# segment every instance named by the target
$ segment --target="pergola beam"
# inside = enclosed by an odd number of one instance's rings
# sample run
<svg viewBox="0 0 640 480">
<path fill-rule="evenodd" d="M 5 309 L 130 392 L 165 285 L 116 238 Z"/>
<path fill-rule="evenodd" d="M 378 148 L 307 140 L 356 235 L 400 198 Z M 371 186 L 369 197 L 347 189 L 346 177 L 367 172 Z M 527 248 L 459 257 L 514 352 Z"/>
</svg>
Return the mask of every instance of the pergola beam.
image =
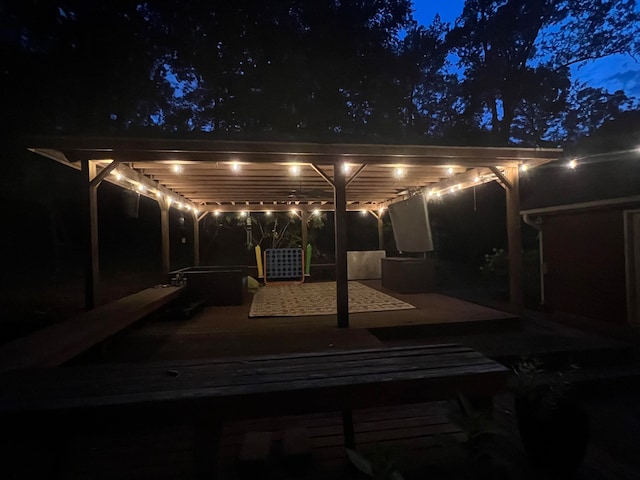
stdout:
<svg viewBox="0 0 640 480">
<path fill-rule="evenodd" d="M 228 161 L 273 162 L 275 157 L 283 157 L 294 163 L 298 161 L 316 163 L 315 158 L 329 158 L 331 164 L 337 164 L 347 160 L 351 162 L 378 163 L 391 161 L 411 163 L 428 161 L 434 164 L 459 164 L 462 160 L 467 165 L 474 164 L 510 166 L 518 165 L 526 161 L 557 156 L 558 149 L 546 148 L 524 149 L 513 147 L 480 147 L 416 145 L 361 144 L 248 141 L 155 139 L 99 137 L 61 137 L 42 136 L 29 138 L 28 142 L 32 148 L 40 148 L 100 153 L 103 158 L 118 159 L 122 161 L 138 161 L 146 157 L 173 162 L 185 159 L 200 161 L 216 161 L 216 157 L 225 157 Z"/>
</svg>

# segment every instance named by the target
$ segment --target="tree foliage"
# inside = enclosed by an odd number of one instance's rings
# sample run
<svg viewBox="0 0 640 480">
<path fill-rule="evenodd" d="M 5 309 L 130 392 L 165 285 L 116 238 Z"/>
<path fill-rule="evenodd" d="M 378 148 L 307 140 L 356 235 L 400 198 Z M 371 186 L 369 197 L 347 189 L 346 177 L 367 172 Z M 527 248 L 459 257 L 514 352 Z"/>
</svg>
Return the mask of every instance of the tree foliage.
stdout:
<svg viewBox="0 0 640 480">
<path fill-rule="evenodd" d="M 465 100 L 467 114 L 488 116 L 493 143 L 505 144 L 511 141 L 539 144 L 554 138 L 554 122 L 566 108 L 571 84 L 568 67 L 573 63 L 628 51 L 638 33 L 638 15 L 634 0 L 542 0 L 534 2 L 526 0 L 467 0 L 462 14 L 448 38 L 452 49 L 459 56 L 459 66 L 463 69 Z"/>
<path fill-rule="evenodd" d="M 218 136 L 241 135 L 264 138 L 321 140 L 337 138 L 378 141 L 496 143 L 553 144 L 587 133 L 635 104 L 619 94 L 572 84 L 570 68 L 590 59 L 617 53 L 639 53 L 637 0 L 468 0 L 453 27 L 436 18 L 431 25 L 421 26 L 413 19 L 411 0 L 289 0 L 280 2 L 204 0 L 153 2 L 114 0 L 11 0 L 0 4 L 0 46 L 3 56 L 2 84 L 5 132 L 116 133 L 149 128 L 163 133 L 206 132 Z"/>
</svg>

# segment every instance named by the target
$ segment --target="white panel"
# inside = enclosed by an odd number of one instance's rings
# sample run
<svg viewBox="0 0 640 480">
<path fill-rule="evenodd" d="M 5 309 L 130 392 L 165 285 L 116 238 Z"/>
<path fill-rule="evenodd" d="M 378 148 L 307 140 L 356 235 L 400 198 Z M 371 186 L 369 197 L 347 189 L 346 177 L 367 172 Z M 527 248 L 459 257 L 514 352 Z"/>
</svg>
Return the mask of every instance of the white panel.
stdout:
<svg viewBox="0 0 640 480">
<path fill-rule="evenodd" d="M 373 251 L 347 251 L 347 268 L 348 280 L 381 279 L 381 258 L 385 258 L 386 254 L 384 250 L 377 250 Z"/>
</svg>

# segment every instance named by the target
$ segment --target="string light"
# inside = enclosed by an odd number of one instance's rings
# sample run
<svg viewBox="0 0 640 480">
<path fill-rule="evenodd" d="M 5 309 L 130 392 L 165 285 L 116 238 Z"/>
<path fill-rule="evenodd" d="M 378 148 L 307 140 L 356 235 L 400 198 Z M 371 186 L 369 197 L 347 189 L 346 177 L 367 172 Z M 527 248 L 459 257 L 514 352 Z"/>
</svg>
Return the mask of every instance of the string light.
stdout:
<svg viewBox="0 0 640 480">
<path fill-rule="evenodd" d="M 477 176 L 474 178 L 474 182 L 477 183 L 481 182 L 480 181 L 480 177 L 478 176 Z"/>
<path fill-rule="evenodd" d="M 182 166 L 178 164 L 174 164 L 172 168 L 173 172 L 178 174 L 183 172 L 183 168 Z"/>
<path fill-rule="evenodd" d="M 528 165 L 524 164 L 523 163 L 520 167 L 520 169 L 522 172 L 526 172 L 528 169 Z"/>
<path fill-rule="evenodd" d="M 183 207 L 182 203 L 178 202 L 176 206 L 177 206 L 178 209 L 182 209 Z"/>
<path fill-rule="evenodd" d="M 240 164 L 236 162 L 233 162 L 231 166 L 232 171 L 236 173 L 240 171 Z"/>
<path fill-rule="evenodd" d="M 214 216 L 218 217 L 220 215 L 220 211 L 216 210 L 214 213 Z"/>
<path fill-rule="evenodd" d="M 452 193 L 454 193 L 455 189 L 454 187 L 451 187 L 449 191 Z"/>
<path fill-rule="evenodd" d="M 116 174 L 116 178 L 118 181 L 122 180 L 123 176 L 121 173 L 117 172 Z"/>
<path fill-rule="evenodd" d="M 168 206 L 172 206 L 171 205 L 173 201 L 174 200 L 170 197 L 168 197 L 167 200 Z"/>
<path fill-rule="evenodd" d="M 384 213 L 385 209 L 384 207 L 380 207 L 378 211 L 379 215 L 382 215 Z"/>
<path fill-rule="evenodd" d="M 577 166 L 577 160 L 573 159 L 568 163 L 568 167 L 571 169 L 575 169 Z"/>
<path fill-rule="evenodd" d="M 271 216 L 272 214 L 273 213 L 269 210 L 268 210 L 265 212 L 266 216 Z"/>
<path fill-rule="evenodd" d="M 242 217 L 246 217 L 247 215 L 247 211 L 244 211 L 244 210 L 240 212 L 240 216 Z"/>
<path fill-rule="evenodd" d="M 295 215 L 297 215 L 297 211 L 295 209 L 291 209 L 290 212 L 290 214 Z"/>
<path fill-rule="evenodd" d="M 441 198 L 442 197 L 442 193 L 441 192 L 437 192 L 437 195 L 436 193 L 437 198 Z"/>
<path fill-rule="evenodd" d="M 194 209 L 194 213 L 197 217 L 200 213 L 201 212 L 197 209 Z"/>
<path fill-rule="evenodd" d="M 452 167 L 448 167 L 447 171 L 448 175 L 452 175 L 453 173 L 454 172 Z"/>
<path fill-rule="evenodd" d="M 146 189 L 144 185 L 142 184 L 138 184 L 137 187 L 138 192 L 143 193 L 144 193 Z"/>
<path fill-rule="evenodd" d="M 343 163 L 342 167 L 342 171 L 345 175 L 346 174 L 350 173 L 351 169 L 351 166 L 349 164 L 345 163 Z"/>
<path fill-rule="evenodd" d="M 298 165 L 294 165 L 289 168 L 291 175 L 299 175 L 300 171 L 300 167 Z"/>
<path fill-rule="evenodd" d="M 313 212 L 314 215 L 319 216 L 320 216 L 320 211 L 319 209 L 315 209 Z"/>
<path fill-rule="evenodd" d="M 367 210 L 363 209 L 361 211 L 361 215 L 363 215 L 363 216 L 367 214 Z"/>
<path fill-rule="evenodd" d="M 404 173 L 404 169 L 400 168 L 396 168 L 394 171 L 394 175 L 396 178 L 400 178 L 404 176 L 405 172 Z"/>
</svg>

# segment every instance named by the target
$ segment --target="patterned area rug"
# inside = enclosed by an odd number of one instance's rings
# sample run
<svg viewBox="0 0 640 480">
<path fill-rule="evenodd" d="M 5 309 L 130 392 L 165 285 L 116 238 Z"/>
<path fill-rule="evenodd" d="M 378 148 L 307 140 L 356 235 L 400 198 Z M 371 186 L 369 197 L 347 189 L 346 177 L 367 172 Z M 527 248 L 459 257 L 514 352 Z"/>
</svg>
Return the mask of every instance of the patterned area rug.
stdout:
<svg viewBox="0 0 640 480">
<path fill-rule="evenodd" d="M 248 317 L 295 316 L 326 315 L 336 314 L 336 282 L 322 282 L 320 283 L 286 284 L 282 285 L 272 284 L 260 288 L 254 296 Z M 393 310 L 414 309 L 414 306 L 359 283 L 353 281 L 348 283 L 349 293 L 349 313 L 356 313 Z"/>
</svg>

